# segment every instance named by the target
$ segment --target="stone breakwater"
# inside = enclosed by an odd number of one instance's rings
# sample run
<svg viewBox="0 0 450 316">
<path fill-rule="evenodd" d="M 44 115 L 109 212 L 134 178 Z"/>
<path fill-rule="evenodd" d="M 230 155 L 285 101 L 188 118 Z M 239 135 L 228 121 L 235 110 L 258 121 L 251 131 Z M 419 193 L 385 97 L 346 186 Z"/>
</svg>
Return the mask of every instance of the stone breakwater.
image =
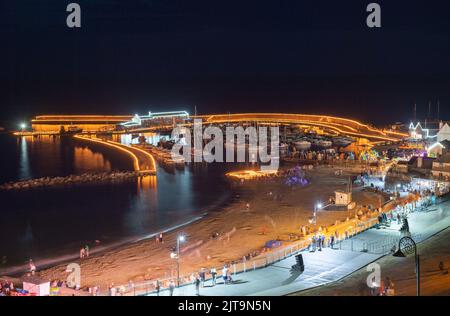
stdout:
<svg viewBox="0 0 450 316">
<path fill-rule="evenodd" d="M 78 175 L 72 175 L 64 177 L 45 177 L 13 182 L 10 182 L 0 185 L 0 190 L 19 190 L 55 186 L 59 186 L 76 184 L 93 183 L 119 182 L 132 179 L 143 176 L 155 174 L 151 172 L 130 171 L 126 172 L 115 172 L 93 173 L 86 173 Z"/>
</svg>

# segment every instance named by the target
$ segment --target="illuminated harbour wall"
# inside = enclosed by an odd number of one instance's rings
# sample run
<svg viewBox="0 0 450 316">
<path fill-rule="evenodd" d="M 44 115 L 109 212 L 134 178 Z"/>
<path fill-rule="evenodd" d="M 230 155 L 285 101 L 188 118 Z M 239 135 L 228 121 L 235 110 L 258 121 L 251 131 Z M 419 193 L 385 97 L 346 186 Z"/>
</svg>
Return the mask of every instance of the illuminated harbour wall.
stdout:
<svg viewBox="0 0 450 316">
<path fill-rule="evenodd" d="M 134 116 L 130 115 L 43 115 L 41 116 L 36 116 L 31 122 L 31 127 L 34 132 L 59 132 L 62 126 L 67 131 L 69 127 L 75 127 L 80 128 L 84 131 L 99 131 L 103 130 L 114 129 L 116 125 L 130 120 Z"/>
<path fill-rule="evenodd" d="M 133 147 L 112 141 L 104 140 L 98 138 L 94 138 L 78 136 L 73 136 L 77 139 L 82 141 L 91 142 L 103 145 L 120 151 L 125 153 L 131 157 L 133 161 L 134 170 L 136 171 L 148 173 L 154 173 L 156 170 L 156 164 L 155 160 L 151 154 L 141 149 Z"/>
<path fill-rule="evenodd" d="M 91 132 L 115 130 L 119 126 L 126 127 L 128 131 L 138 132 L 142 132 L 161 129 L 165 123 L 169 129 L 175 125 L 174 117 L 181 117 L 184 122 L 178 124 L 187 126 L 192 125 L 192 119 L 197 118 L 202 119 L 204 124 L 243 123 L 293 124 L 323 128 L 331 130 L 336 134 L 368 139 L 373 142 L 388 141 L 397 141 L 409 135 L 389 130 L 385 130 L 379 129 L 352 119 L 322 115 L 298 114 L 274 113 L 248 113 L 226 114 L 217 114 L 197 116 L 191 116 L 185 111 L 151 113 L 147 116 L 129 115 L 48 115 L 38 116 L 31 121 L 33 132 L 59 132 L 62 126 L 66 131 L 71 127 L 79 128 L 86 132 Z M 168 123 L 163 119 L 170 119 L 171 124 L 167 125 Z"/>
</svg>

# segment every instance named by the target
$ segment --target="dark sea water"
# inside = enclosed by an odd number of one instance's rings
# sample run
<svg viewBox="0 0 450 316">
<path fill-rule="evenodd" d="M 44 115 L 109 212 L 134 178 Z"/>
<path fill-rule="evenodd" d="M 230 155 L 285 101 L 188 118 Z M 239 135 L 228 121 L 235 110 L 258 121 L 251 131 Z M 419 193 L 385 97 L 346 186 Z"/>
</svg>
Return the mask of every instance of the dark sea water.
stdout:
<svg viewBox="0 0 450 316">
<path fill-rule="evenodd" d="M 208 164 L 179 168 L 164 168 L 158 165 L 157 176 L 149 176 L 140 181 L 136 179 L 121 184 L 90 184 L 19 191 L 0 191 L 0 273 L 10 273 L 23 268 L 31 257 L 40 266 L 72 258 L 78 255 L 79 248 L 88 243 L 93 251 L 150 236 L 197 219 L 206 213 L 218 210 L 231 197 L 231 190 L 224 176 L 227 166 Z M 46 176 L 60 176 L 89 172 L 119 170 L 132 170 L 132 164 L 129 158 L 117 152 L 98 147 L 93 148 L 69 139 L 46 137 L 35 139 L 30 137 L 18 138 L 7 135 L 0 135 L 0 146 L 2 154 L 2 162 L 0 166 L 0 183 Z"/>
</svg>

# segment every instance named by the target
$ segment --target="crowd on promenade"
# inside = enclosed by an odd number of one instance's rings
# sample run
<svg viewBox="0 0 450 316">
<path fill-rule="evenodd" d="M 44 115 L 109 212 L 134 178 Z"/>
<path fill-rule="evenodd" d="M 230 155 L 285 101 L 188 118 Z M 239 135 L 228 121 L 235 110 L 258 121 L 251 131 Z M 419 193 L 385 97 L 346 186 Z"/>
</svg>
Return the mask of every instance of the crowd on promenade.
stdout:
<svg viewBox="0 0 450 316">
<path fill-rule="evenodd" d="M 220 272 L 221 272 L 220 277 L 216 267 L 209 268 L 211 269 L 202 268 L 197 272 L 184 277 L 181 277 L 179 281 L 181 285 L 193 284 L 196 289 L 196 295 L 200 295 L 201 289 L 206 286 L 213 287 L 219 284 L 228 285 L 233 284 L 234 281 L 232 276 L 232 272 L 229 265 L 224 265 Z M 173 296 L 175 291 L 178 286 L 176 282 L 176 277 L 163 280 L 158 279 L 146 284 L 146 292 L 153 291 L 158 297 L 163 289 L 167 290 L 169 296 Z M 123 285 L 117 286 L 112 282 L 108 288 L 108 296 L 123 296 L 130 293 L 135 294 L 136 290 L 139 291 L 139 288 L 130 280 L 127 285 Z M 98 295 L 99 291 L 98 287 L 88 289 L 93 296 Z"/>
<path fill-rule="evenodd" d="M 292 159 L 309 160 L 325 161 L 342 160 L 340 161 L 349 160 L 354 160 L 354 156 L 353 153 L 338 153 L 333 149 L 327 149 L 325 150 L 316 150 L 300 151 L 296 151 L 288 153 L 287 157 Z"/>
</svg>

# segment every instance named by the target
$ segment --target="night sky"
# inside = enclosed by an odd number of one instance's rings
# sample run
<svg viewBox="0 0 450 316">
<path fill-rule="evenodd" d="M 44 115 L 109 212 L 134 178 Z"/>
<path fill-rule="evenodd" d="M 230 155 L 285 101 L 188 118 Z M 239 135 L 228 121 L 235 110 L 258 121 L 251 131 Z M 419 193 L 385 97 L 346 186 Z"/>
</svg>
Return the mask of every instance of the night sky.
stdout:
<svg viewBox="0 0 450 316">
<path fill-rule="evenodd" d="M 413 104 L 417 102 L 418 116 L 426 116 L 430 100 L 434 117 L 437 100 L 440 99 L 440 117 L 450 121 L 450 8 L 447 1 L 406 1 L 402 0 L 376 1 L 381 5 L 382 26 L 379 30 L 366 27 L 366 5 L 372 1 L 357 0 L 310 1 L 196 0 L 120 0 L 72 0 L 82 6 L 82 29 L 69 29 L 66 25 L 66 5 L 73 1 L 55 0 L 0 0 L 0 107 L 0 125 L 16 128 L 17 123 L 38 114 L 130 114 L 164 110 L 186 110 L 193 112 L 195 104 L 199 114 L 255 111 L 332 114 L 360 119 L 367 122 L 382 124 L 412 119 Z"/>
</svg>

